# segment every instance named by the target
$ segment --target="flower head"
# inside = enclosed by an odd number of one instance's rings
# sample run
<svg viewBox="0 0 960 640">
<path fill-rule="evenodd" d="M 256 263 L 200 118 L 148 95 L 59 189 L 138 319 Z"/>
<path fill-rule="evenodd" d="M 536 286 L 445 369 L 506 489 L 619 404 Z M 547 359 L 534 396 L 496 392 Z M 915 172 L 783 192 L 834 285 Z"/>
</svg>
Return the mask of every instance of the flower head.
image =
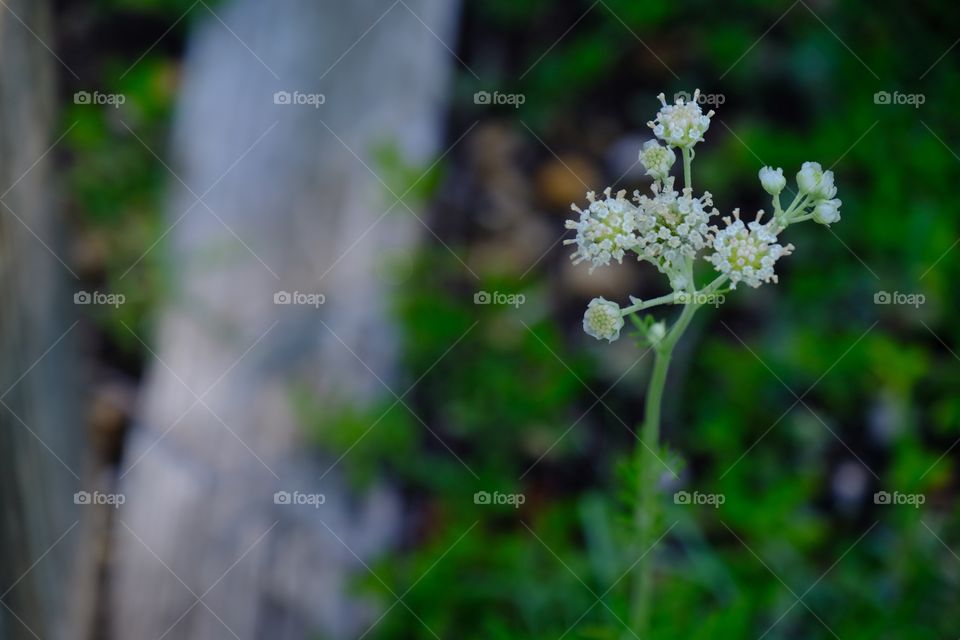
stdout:
<svg viewBox="0 0 960 640">
<path fill-rule="evenodd" d="M 647 175 L 659 180 L 665 179 L 668 175 L 670 170 L 676 159 L 675 153 L 671 148 L 662 146 L 655 140 L 650 140 L 645 142 L 640 152 L 639 159 L 646 171 Z"/>
<path fill-rule="evenodd" d="M 759 178 L 763 189 L 773 196 L 779 195 L 785 187 L 786 183 L 782 168 L 773 169 L 772 167 L 766 166 L 759 171 Z"/>
<path fill-rule="evenodd" d="M 677 280 L 683 278 L 683 266 L 687 258 L 693 256 L 710 242 L 715 227 L 709 224 L 710 217 L 717 212 L 712 207 L 711 193 L 705 192 L 700 198 L 694 198 L 690 189 L 684 189 L 681 194 L 673 189 L 674 178 L 668 178 L 661 184 L 653 184 L 653 198 L 635 192 L 635 199 L 639 207 L 637 238 L 635 249 L 640 260 L 647 260 L 668 276 L 675 287 L 684 288 L 686 283 Z"/>
<path fill-rule="evenodd" d="M 842 204 L 841 200 L 834 198 L 835 199 L 824 200 L 820 201 L 815 207 L 813 211 L 813 220 L 820 224 L 829 225 L 840 220 L 839 208 Z"/>
<path fill-rule="evenodd" d="M 637 243 L 637 208 L 625 198 L 626 191 L 620 191 L 615 196 L 611 196 L 611 188 L 606 188 L 603 199 L 597 199 L 593 191 L 587 194 L 589 205 L 584 211 L 572 204 L 572 209 L 580 213 L 579 220 L 567 220 L 566 228 L 576 230 L 576 239 L 565 240 L 564 244 L 577 244 L 577 249 L 572 257 L 575 264 L 583 261 L 592 262 L 591 270 L 597 266 L 607 266 L 613 258 L 620 263 L 625 253 Z"/>
<path fill-rule="evenodd" d="M 668 105 L 662 92 L 658 97 L 662 105 L 655 120 L 648 123 L 656 136 L 672 146 L 685 147 L 692 147 L 698 142 L 703 141 L 703 136 L 710 124 L 710 117 L 715 113 L 711 111 L 704 115 L 698 103 L 699 95 L 699 88 L 690 100 L 686 101 L 682 98 L 677 98 L 674 105 Z"/>
<path fill-rule="evenodd" d="M 797 175 L 797 181 L 799 189 L 802 194 L 808 194 L 812 196 L 816 199 L 832 199 L 836 194 L 836 188 L 834 185 L 834 174 L 831 170 L 823 171 L 821 165 L 816 162 L 804 162 L 800 171 Z"/>
<path fill-rule="evenodd" d="M 734 209 L 734 220 L 724 218 L 727 226 L 716 234 L 713 244 L 715 252 L 706 258 L 720 272 L 730 277 L 732 289 L 741 281 L 754 288 L 758 287 L 765 282 L 777 282 L 777 277 L 773 271 L 774 263 L 782 256 L 792 253 L 792 245 L 781 246 L 777 241 L 777 237 L 769 225 L 760 223 L 761 211 L 756 220 L 746 225 L 739 219 L 739 210 Z"/>
<path fill-rule="evenodd" d="M 619 306 L 616 302 L 608 301 L 601 297 L 592 299 L 583 317 L 583 328 L 586 333 L 599 340 L 607 339 L 610 343 L 619 338 L 620 331 L 625 324 Z"/>
</svg>

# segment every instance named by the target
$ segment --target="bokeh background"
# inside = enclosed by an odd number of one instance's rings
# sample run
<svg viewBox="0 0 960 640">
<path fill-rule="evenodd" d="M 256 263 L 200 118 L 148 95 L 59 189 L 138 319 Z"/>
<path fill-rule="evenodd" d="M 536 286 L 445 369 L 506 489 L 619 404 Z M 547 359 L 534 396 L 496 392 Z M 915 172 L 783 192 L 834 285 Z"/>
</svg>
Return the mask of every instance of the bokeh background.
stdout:
<svg viewBox="0 0 960 640">
<path fill-rule="evenodd" d="M 701 88 L 717 113 L 694 162 L 694 187 L 711 192 L 721 212 L 769 207 L 756 173 L 766 163 L 792 174 L 809 159 L 835 171 L 844 219 L 830 228 L 801 224 L 786 232 L 797 251 L 779 263 L 780 284 L 735 292 L 698 315 L 675 355 L 665 399 L 662 539 L 657 544 L 653 638 L 949 639 L 960 635 L 960 519 L 956 508 L 960 415 L 956 279 L 960 273 L 960 219 L 950 191 L 960 168 L 957 118 L 960 7 L 952 3 L 801 0 L 782 2 L 469 0 L 312 2 L 102 0 L 6 1 L 0 9 L 4 319 L 3 324 L 3 553 L 0 638 L 626 638 L 628 569 L 642 554 L 631 545 L 630 461 L 651 358 L 629 338 L 607 346 L 584 336 L 579 321 L 588 299 L 663 294 L 661 276 L 637 263 L 588 272 L 569 263 L 563 222 L 588 190 L 647 188 L 637 153 L 659 104 L 654 96 Z M 323 296 L 323 304 L 273 304 L 277 292 Z M 284 104 L 275 91 L 323 96 L 321 104 Z M 682 504 L 677 491 L 721 497 L 722 504 Z M 322 497 L 323 504 L 284 504 L 277 492 Z M 105 496 L 106 504 L 84 504 L 74 492 Z M 483 493 L 517 503 L 483 505 Z"/>
</svg>

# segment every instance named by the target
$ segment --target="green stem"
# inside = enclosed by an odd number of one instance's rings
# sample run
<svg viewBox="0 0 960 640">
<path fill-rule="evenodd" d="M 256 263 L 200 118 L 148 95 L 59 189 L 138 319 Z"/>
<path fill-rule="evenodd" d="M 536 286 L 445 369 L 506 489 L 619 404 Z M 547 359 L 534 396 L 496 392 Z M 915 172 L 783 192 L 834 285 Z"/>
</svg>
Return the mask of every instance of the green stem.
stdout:
<svg viewBox="0 0 960 640">
<path fill-rule="evenodd" d="M 788 218 L 793 215 L 809 206 L 811 202 L 811 199 L 809 195 L 804 195 L 799 201 L 795 201 L 791 206 L 785 213 Z"/>
<path fill-rule="evenodd" d="M 796 205 L 800 202 L 801 198 L 805 198 L 804 194 L 798 192 L 787 208 L 784 213 L 785 215 L 789 215 L 793 210 Z"/>
<path fill-rule="evenodd" d="M 685 188 L 692 189 L 692 179 L 691 164 L 693 155 L 691 147 L 681 147 L 684 172 L 684 182 Z"/>
<path fill-rule="evenodd" d="M 655 346 L 655 359 L 650 381 L 646 393 L 644 424 L 641 431 L 641 445 L 636 449 L 637 477 L 637 501 L 634 518 L 638 531 L 640 553 L 647 554 L 639 564 L 633 576 L 633 599 L 631 611 L 631 626 L 637 636 L 646 640 L 649 627 L 653 574 L 653 546 L 655 539 L 655 526 L 657 518 L 657 480 L 659 467 L 662 463 L 655 454 L 659 440 L 661 408 L 665 385 L 674 347 L 689 324 L 699 304 L 687 304 L 677 321 L 660 344 Z"/>
<path fill-rule="evenodd" d="M 676 299 L 676 293 L 672 293 L 656 298 L 639 302 L 621 310 L 621 314 L 625 316 L 633 313 L 660 305 L 673 303 Z"/>
</svg>

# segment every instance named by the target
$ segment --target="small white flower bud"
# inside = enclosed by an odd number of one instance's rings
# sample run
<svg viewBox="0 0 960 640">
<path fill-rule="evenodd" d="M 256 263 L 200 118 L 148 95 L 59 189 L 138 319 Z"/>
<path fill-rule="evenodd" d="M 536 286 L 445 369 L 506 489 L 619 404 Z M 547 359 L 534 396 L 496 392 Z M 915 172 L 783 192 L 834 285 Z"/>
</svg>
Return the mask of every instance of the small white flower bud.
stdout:
<svg viewBox="0 0 960 640">
<path fill-rule="evenodd" d="M 834 184 L 834 175 L 832 171 L 828 170 L 828 171 L 823 172 L 819 183 L 813 194 L 815 196 L 821 199 L 827 200 L 832 198 L 836 195 L 837 189 Z"/>
<path fill-rule="evenodd" d="M 652 346 L 656 346 L 666 337 L 666 326 L 664 322 L 660 321 L 651 325 L 647 333 L 647 338 Z"/>
<path fill-rule="evenodd" d="M 842 203 L 840 199 L 832 199 L 828 200 L 823 200 L 816 205 L 813 212 L 813 220 L 820 224 L 829 225 L 840 220 L 840 215 L 839 208 Z"/>
<path fill-rule="evenodd" d="M 616 302 L 608 301 L 601 297 L 592 299 L 583 317 L 583 329 L 589 335 L 599 340 L 607 339 L 610 343 L 619 338 L 620 331 L 625 324 L 619 306 Z"/>
<path fill-rule="evenodd" d="M 801 170 L 797 175 L 797 182 L 800 193 L 810 195 L 816 199 L 829 199 L 836 195 L 836 188 L 834 185 L 834 175 L 832 171 L 823 171 L 821 165 L 815 162 L 805 162 L 802 166 Z"/>
<path fill-rule="evenodd" d="M 786 183 L 782 168 L 773 169 L 772 167 L 766 166 L 759 171 L 759 177 L 763 189 L 773 196 L 779 195 L 785 187 Z"/>
<path fill-rule="evenodd" d="M 644 143 L 639 155 L 639 159 L 646 170 L 647 175 L 660 180 L 666 178 L 676 159 L 676 155 L 671 148 L 662 146 L 655 140 L 650 140 Z"/>
<path fill-rule="evenodd" d="M 807 194 L 811 193 L 816 188 L 822 174 L 822 169 L 820 164 L 815 162 L 804 162 L 801 169 L 798 173 L 796 178 L 800 193 Z"/>
</svg>

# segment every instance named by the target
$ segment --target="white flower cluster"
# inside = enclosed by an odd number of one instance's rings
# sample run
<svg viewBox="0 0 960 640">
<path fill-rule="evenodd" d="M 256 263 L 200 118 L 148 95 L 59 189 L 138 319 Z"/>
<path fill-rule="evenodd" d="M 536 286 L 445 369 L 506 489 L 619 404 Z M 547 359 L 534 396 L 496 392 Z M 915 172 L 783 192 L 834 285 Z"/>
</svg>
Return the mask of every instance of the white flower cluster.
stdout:
<svg viewBox="0 0 960 640">
<path fill-rule="evenodd" d="M 566 240 L 564 244 L 576 244 L 577 248 L 572 257 L 575 263 L 590 261 L 593 268 L 608 265 L 612 259 L 620 262 L 627 251 L 635 251 L 639 260 L 648 260 L 676 284 L 682 274 L 684 263 L 709 243 L 716 228 L 709 225 L 709 218 L 718 212 L 712 208 L 712 200 L 709 191 L 696 199 L 689 188 L 680 193 L 673 188 L 674 179 L 669 177 L 661 181 L 655 181 L 652 187 L 653 198 L 634 192 L 634 204 L 627 200 L 623 190 L 613 196 L 609 188 L 604 191 L 604 198 L 598 200 L 593 192 L 587 194 L 589 206 L 582 210 L 574 205 L 573 210 L 580 213 L 579 219 L 566 221 L 566 227 L 577 231 L 575 239 Z"/>
<path fill-rule="evenodd" d="M 727 226 L 717 233 L 713 243 L 714 253 L 706 258 L 721 273 L 729 278 L 733 290 L 740 281 L 755 288 L 766 282 L 777 282 L 777 277 L 773 269 L 775 263 L 779 258 L 792 252 L 793 245 L 783 246 L 777 243 L 777 236 L 774 232 L 771 223 L 761 224 L 762 210 L 756 220 L 745 226 L 739 215 L 739 209 L 734 209 L 734 219 L 724 218 Z"/>
<path fill-rule="evenodd" d="M 595 267 L 608 265 L 613 258 L 620 263 L 626 251 L 631 249 L 637 244 L 637 208 L 625 199 L 625 191 L 618 192 L 615 197 L 611 195 L 611 188 L 606 188 L 603 199 L 597 200 L 593 191 L 586 196 L 590 204 L 586 209 L 582 210 L 575 205 L 571 205 L 573 210 L 580 213 L 579 220 L 566 220 L 566 228 L 576 230 L 576 239 L 563 241 L 565 245 L 576 244 L 577 248 L 572 257 L 575 264 L 585 261 L 591 262 L 591 272 Z"/>
<path fill-rule="evenodd" d="M 709 191 L 696 198 L 689 186 L 678 192 L 669 173 L 676 161 L 675 147 L 682 150 L 684 161 L 684 182 L 689 185 L 693 145 L 702 141 L 714 112 L 703 113 L 699 106 L 699 89 L 688 102 L 679 97 L 673 105 L 668 105 L 663 94 L 658 97 L 662 105 L 654 121 L 648 123 L 658 139 L 645 142 L 638 156 L 647 174 L 654 179 L 651 197 L 635 191 L 631 202 L 622 190 L 613 195 L 608 187 L 599 200 L 592 191 L 586 195 L 590 204 L 583 210 L 572 204 L 572 209 L 580 214 L 579 219 L 566 221 L 566 227 L 576 231 L 576 237 L 564 243 L 577 245 L 573 263 L 590 262 L 591 270 L 615 260 L 620 263 L 628 251 L 634 252 L 639 260 L 649 262 L 668 277 L 674 293 L 646 303 L 631 297 L 633 305 L 622 310 L 618 304 L 598 297 L 591 301 L 582 320 L 585 333 L 611 342 L 618 338 L 624 323 L 623 317 L 658 304 L 678 303 L 679 299 L 696 299 L 693 294 L 711 294 L 725 285 L 734 290 L 741 281 L 751 287 L 778 280 L 773 268 L 780 257 L 791 254 L 794 246 L 780 244 L 777 237 L 788 225 L 808 219 L 827 225 L 839 220 L 841 201 L 835 197 L 834 173 L 813 162 L 805 162 L 797 175 L 798 197 L 784 211 L 778 198 L 787 185 L 782 168 L 763 167 L 758 174 L 762 188 L 773 197 L 774 218 L 763 224 L 761 209 L 755 221 L 745 224 L 736 208 L 732 218 L 725 217 L 722 231 L 710 222 L 717 213 Z M 693 278 L 694 258 L 704 249 L 711 251 L 705 258 L 721 275 L 705 289 L 698 291 Z"/>
<path fill-rule="evenodd" d="M 661 182 L 655 182 L 652 188 L 654 196 L 650 198 L 635 191 L 634 197 L 642 213 L 639 217 L 639 232 L 635 250 L 640 260 L 647 260 L 669 277 L 675 289 L 684 289 L 687 284 L 683 276 L 685 260 L 692 257 L 712 240 L 712 232 L 717 229 L 709 225 L 709 218 L 718 212 L 713 208 L 711 195 L 708 191 L 698 198 L 694 198 L 690 189 L 684 189 L 682 194 L 673 189 L 673 177 Z"/>
<path fill-rule="evenodd" d="M 700 93 L 698 88 L 690 101 L 686 101 L 682 98 L 677 98 L 674 105 L 668 105 L 662 92 L 658 97 L 662 105 L 654 121 L 648 123 L 656 136 L 670 145 L 678 147 L 692 147 L 698 142 L 703 141 L 703 137 L 710 125 L 710 118 L 715 114 L 712 110 L 704 115 L 698 103 Z"/>
</svg>

